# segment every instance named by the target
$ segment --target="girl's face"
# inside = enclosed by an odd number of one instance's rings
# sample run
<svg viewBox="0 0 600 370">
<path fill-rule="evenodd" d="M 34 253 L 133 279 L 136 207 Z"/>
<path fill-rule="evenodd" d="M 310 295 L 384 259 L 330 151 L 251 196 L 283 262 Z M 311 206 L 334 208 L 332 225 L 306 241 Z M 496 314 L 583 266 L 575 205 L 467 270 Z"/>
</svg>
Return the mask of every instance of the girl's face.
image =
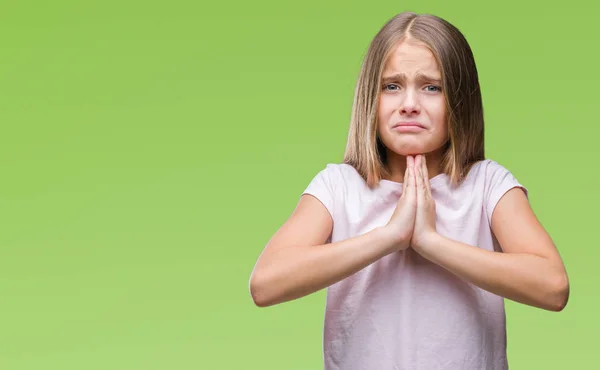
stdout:
<svg viewBox="0 0 600 370">
<path fill-rule="evenodd" d="M 395 47 L 387 61 L 383 72 L 378 114 L 378 133 L 390 156 L 399 155 L 403 156 L 430 153 L 439 149 L 447 142 L 448 134 L 444 94 L 441 90 L 441 73 L 433 53 L 426 47 L 412 40 L 402 42 Z"/>
</svg>

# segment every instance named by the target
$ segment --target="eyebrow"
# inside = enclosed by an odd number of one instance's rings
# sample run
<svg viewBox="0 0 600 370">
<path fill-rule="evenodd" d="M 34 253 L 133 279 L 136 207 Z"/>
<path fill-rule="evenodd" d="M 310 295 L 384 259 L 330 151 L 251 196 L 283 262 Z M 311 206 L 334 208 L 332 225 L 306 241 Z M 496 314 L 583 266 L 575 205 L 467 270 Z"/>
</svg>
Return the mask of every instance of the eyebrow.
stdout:
<svg viewBox="0 0 600 370">
<path fill-rule="evenodd" d="M 406 79 L 406 75 L 403 73 L 399 73 L 392 75 L 383 77 L 382 82 L 382 83 L 386 83 L 396 81 L 403 81 Z M 426 80 L 441 84 L 441 79 L 422 73 L 418 73 L 416 76 L 417 81 L 418 80 Z"/>
</svg>

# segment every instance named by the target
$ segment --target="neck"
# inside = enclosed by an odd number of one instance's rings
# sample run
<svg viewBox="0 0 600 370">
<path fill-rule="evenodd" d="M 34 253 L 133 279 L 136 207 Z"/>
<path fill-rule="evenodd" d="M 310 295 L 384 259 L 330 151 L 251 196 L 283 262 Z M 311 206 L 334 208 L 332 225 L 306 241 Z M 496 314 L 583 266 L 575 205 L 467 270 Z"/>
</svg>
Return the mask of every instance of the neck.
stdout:
<svg viewBox="0 0 600 370">
<path fill-rule="evenodd" d="M 387 180 L 401 183 L 404 182 L 404 176 L 406 169 L 406 156 L 395 153 L 388 150 L 387 159 L 387 166 L 390 174 Z M 428 178 L 430 179 L 440 174 L 441 172 L 441 165 L 443 150 L 439 150 L 429 153 L 420 153 L 425 156 L 428 170 Z"/>
</svg>

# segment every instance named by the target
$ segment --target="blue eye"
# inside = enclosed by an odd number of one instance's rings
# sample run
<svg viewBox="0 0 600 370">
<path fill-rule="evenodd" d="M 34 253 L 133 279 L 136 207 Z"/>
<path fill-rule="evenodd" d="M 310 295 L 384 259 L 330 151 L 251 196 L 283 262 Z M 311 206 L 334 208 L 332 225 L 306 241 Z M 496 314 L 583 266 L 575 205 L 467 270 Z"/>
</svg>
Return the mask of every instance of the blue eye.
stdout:
<svg viewBox="0 0 600 370">
<path fill-rule="evenodd" d="M 441 87 L 434 85 L 430 85 L 426 86 L 427 91 L 432 92 L 437 92 L 441 91 Z M 390 91 L 395 91 L 398 89 L 393 90 L 389 88 L 391 87 L 395 87 L 399 89 L 400 88 L 398 85 L 394 84 L 385 84 L 382 86 L 383 90 Z M 433 89 L 433 90 L 431 89 L 432 87 Z"/>
</svg>

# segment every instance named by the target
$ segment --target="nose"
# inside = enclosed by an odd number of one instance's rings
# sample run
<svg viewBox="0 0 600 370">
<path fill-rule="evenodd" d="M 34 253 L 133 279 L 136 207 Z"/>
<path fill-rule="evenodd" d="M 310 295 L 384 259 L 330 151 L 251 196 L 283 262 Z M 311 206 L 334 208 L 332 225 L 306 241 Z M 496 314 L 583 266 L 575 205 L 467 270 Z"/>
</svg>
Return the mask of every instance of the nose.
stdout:
<svg viewBox="0 0 600 370">
<path fill-rule="evenodd" d="M 420 109 L 418 101 L 417 93 L 412 89 L 407 89 L 403 95 L 399 110 L 400 110 L 400 114 L 409 114 L 407 115 L 418 113 L 419 109 Z"/>
</svg>

